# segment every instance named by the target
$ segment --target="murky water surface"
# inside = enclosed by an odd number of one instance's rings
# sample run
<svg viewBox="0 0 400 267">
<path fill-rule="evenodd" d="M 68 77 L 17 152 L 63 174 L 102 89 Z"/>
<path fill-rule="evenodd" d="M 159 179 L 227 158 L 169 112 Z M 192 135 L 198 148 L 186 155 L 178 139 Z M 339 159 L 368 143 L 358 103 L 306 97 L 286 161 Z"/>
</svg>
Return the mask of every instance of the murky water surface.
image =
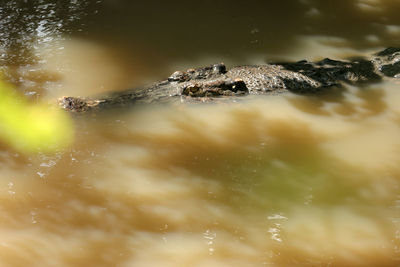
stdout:
<svg viewBox="0 0 400 267">
<path fill-rule="evenodd" d="M 293 96 L 247 97 L 239 101 L 219 104 L 195 104 L 138 106 L 128 111 L 75 118 L 76 140 L 73 146 L 57 153 L 25 155 L 2 143 L 0 153 L 0 266 L 399 266 L 400 259 L 400 82 L 391 80 L 361 88 L 347 86 L 317 97 Z M 251 1 L 241 5 L 230 1 L 173 2 L 167 1 L 71 1 L 61 6 L 60 1 L 33 1 L 2 1 L 0 8 L 2 69 L 6 79 L 18 86 L 18 90 L 31 100 L 45 99 L 51 101 L 62 95 L 86 95 L 132 87 L 166 77 L 174 70 L 223 61 L 229 65 L 264 63 L 269 61 L 332 58 L 364 55 L 388 46 L 400 46 L 399 0 L 327 1 Z"/>
</svg>

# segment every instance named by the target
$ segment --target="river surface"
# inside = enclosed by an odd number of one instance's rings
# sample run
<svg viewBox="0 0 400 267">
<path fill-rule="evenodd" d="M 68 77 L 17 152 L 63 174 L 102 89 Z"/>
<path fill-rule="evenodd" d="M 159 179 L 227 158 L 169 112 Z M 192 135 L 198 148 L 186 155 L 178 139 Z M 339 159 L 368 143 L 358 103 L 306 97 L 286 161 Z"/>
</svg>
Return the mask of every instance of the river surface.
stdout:
<svg viewBox="0 0 400 267">
<path fill-rule="evenodd" d="M 346 86 L 318 96 L 283 95 L 264 97 L 249 97 L 219 104 L 211 103 L 137 106 L 123 112 L 112 112 L 93 116 L 73 117 L 76 135 L 72 146 L 53 153 L 25 154 L 2 142 L 0 148 L 0 266 L 316 266 L 400 266 L 400 82 L 394 79 L 362 87 Z M 1 1 L 0 10 L 1 67 L 4 77 L 32 102 L 43 100 L 51 102 L 63 95 L 86 96 L 138 86 L 165 78 L 175 70 L 223 62 L 228 65 L 259 64 L 280 60 L 317 60 L 327 57 L 339 59 L 367 55 L 389 46 L 400 46 L 400 0 L 288 1 L 247 1 L 242 3 L 231 1 L 134 1 L 114 0 L 92 1 L 36 1 Z"/>
</svg>

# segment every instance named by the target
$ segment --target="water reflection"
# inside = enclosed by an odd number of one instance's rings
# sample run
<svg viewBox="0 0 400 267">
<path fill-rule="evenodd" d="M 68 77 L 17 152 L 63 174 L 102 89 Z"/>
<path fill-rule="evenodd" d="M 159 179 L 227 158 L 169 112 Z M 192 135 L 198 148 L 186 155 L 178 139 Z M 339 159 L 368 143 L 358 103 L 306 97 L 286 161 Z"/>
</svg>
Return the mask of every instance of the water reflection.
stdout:
<svg viewBox="0 0 400 267">
<path fill-rule="evenodd" d="M 183 231 L 180 242 L 186 237 L 194 242 L 196 238 L 187 233 L 201 233 L 214 236 L 212 244 L 207 243 L 209 253 L 218 258 L 223 253 L 235 254 L 240 259 L 260 255 L 261 251 L 269 251 L 267 262 L 284 264 L 305 259 L 322 263 L 348 264 L 352 261 L 344 254 L 336 253 L 335 245 L 321 244 L 322 251 L 315 244 L 330 240 L 379 264 L 392 262 L 392 250 L 381 250 L 380 246 L 388 246 L 396 228 L 392 225 L 390 207 L 396 199 L 399 173 L 394 169 L 390 175 L 387 169 L 383 172 L 354 165 L 345 154 L 338 155 L 327 150 L 325 144 L 334 141 L 345 142 L 343 135 L 338 138 L 335 133 L 314 126 L 307 118 L 284 110 L 288 107 L 279 100 L 276 107 L 273 101 L 253 102 L 250 109 L 242 106 L 220 108 L 211 106 L 189 109 L 145 111 L 142 115 L 150 113 L 145 122 L 141 115 L 122 117 L 114 124 L 115 115 L 106 125 L 100 125 L 99 135 L 112 143 L 111 148 L 116 150 L 107 154 L 109 158 L 100 171 L 107 174 L 97 176 L 94 188 L 106 194 L 113 191 L 113 197 L 134 200 L 135 206 L 145 208 L 147 216 L 158 222 L 158 226 L 145 221 L 149 231 L 158 233 L 160 228 L 167 243 L 174 231 Z M 239 242 L 233 247 L 218 247 L 218 241 L 223 242 Z M 374 251 L 375 259 L 367 257 L 365 251 Z M 332 115 L 326 123 L 337 124 Z M 246 245 L 248 254 L 238 252 Z M 263 110 L 265 106 L 271 107 L 269 111 Z M 358 126 L 352 123 L 349 130 Z M 357 119 L 357 123 L 363 121 L 362 117 Z M 362 238 L 362 245 L 357 243 Z M 116 173 L 120 169 L 124 171 Z"/>
<path fill-rule="evenodd" d="M 386 111 L 387 119 L 372 124 L 361 116 L 347 122 L 337 121 L 333 113 L 329 116 L 313 115 L 298 109 L 286 98 L 270 97 L 264 99 L 225 105 L 163 106 L 138 107 L 128 113 L 77 119 L 78 143 L 71 150 L 52 156 L 46 155 L 12 160 L 13 164 L 4 162 L 0 190 L 1 205 L 0 224 L 3 239 L 0 248 L 1 261 L 9 265 L 22 262 L 29 264 L 32 259 L 69 265 L 111 265 L 117 263 L 131 265 L 157 265 L 162 262 L 197 263 L 206 266 L 238 263 L 289 265 L 295 262 L 310 262 L 317 265 L 325 264 L 352 265 L 372 263 L 376 265 L 393 265 L 399 240 L 393 240 L 399 225 L 392 221 L 399 210 L 392 205 L 397 202 L 400 171 L 398 153 L 392 158 L 375 159 L 379 167 L 358 165 L 346 151 L 338 152 L 326 146 L 330 143 L 345 144 L 351 136 L 363 139 L 362 143 L 373 156 L 387 146 L 374 136 L 364 136 L 367 132 L 381 130 L 391 149 L 397 142 L 398 126 L 391 135 L 392 116 Z M 397 101 L 392 102 L 381 96 L 389 111 L 397 110 Z M 359 109 L 368 98 L 361 94 L 361 101 L 352 103 Z M 368 147 L 369 143 L 379 143 L 378 149 Z M 386 92 L 393 97 L 399 94 L 394 90 Z"/>
<path fill-rule="evenodd" d="M 149 152 L 148 160 L 141 160 L 140 166 L 151 169 L 155 166 L 172 174 L 186 171 L 199 176 L 225 183 L 224 188 L 228 191 L 227 195 L 233 198 L 231 205 L 247 205 L 259 209 L 259 205 L 266 205 L 270 208 L 281 208 L 307 198 L 314 184 L 318 184 L 320 191 L 313 194 L 313 201 L 325 205 L 335 205 L 354 197 L 358 199 L 356 191 L 365 186 L 370 187 L 369 181 L 374 181 L 367 173 L 361 173 L 341 159 L 327 153 L 320 145 L 334 138 L 330 134 L 317 132 L 307 123 L 302 123 L 291 117 L 275 119 L 268 119 L 258 110 L 236 109 L 225 115 L 224 128 L 217 131 L 203 131 L 209 127 L 207 120 L 195 120 L 192 115 L 182 114 L 177 118 L 168 118 L 172 122 L 173 133 L 169 135 L 162 132 L 149 134 L 141 132 L 129 134 L 125 131 L 114 131 L 101 130 L 105 134 L 112 134 L 106 138 L 115 138 L 120 142 L 137 145 Z M 253 200 L 247 203 L 250 194 Z M 365 177 L 359 180 L 353 176 Z M 203 109 L 204 115 L 208 112 Z M 122 132 L 123 137 L 118 136 Z M 335 173 L 340 169 L 341 173 Z"/>
<path fill-rule="evenodd" d="M 355 88 L 354 87 L 334 88 L 332 90 L 315 95 L 308 95 L 303 97 L 299 96 L 289 98 L 290 103 L 301 111 L 311 114 L 326 116 L 339 115 L 344 116 L 343 120 L 357 120 L 380 115 L 387 110 L 387 105 L 384 100 L 385 98 L 385 90 L 382 88 L 378 88 L 371 86 L 367 87 Z"/>
<path fill-rule="evenodd" d="M 60 52 L 63 48 L 60 42 L 68 33 L 80 31 L 84 22 L 81 20 L 93 12 L 94 7 L 101 1 L 57 1 L 36 0 L 32 1 L 0 1 L 0 62 L 2 74 L 6 79 L 24 89 L 26 95 L 30 97 L 44 94 L 43 88 L 47 82 L 59 82 L 61 78 L 60 72 L 47 72 L 43 71 L 43 64 L 46 63 L 42 55 L 44 51 L 55 53 Z"/>
<path fill-rule="evenodd" d="M 30 63 L 35 59 L 35 53 L 34 49 L 41 44 L 48 44 L 56 38 L 59 38 L 62 33 L 71 32 L 76 27 L 75 23 L 86 15 L 86 11 L 91 4 L 90 1 L 50 1 L 39 0 L 35 1 L 2 1 L 0 11 L 1 38 L 2 58 L 2 65 L 18 65 Z"/>
</svg>

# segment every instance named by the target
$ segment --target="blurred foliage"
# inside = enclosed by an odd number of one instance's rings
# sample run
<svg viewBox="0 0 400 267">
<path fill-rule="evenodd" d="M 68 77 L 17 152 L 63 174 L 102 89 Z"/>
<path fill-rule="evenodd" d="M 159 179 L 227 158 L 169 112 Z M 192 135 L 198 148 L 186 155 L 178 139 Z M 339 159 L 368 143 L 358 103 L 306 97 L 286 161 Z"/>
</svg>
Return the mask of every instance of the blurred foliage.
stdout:
<svg viewBox="0 0 400 267">
<path fill-rule="evenodd" d="M 24 153 L 45 152 L 51 152 L 67 146 L 72 143 L 74 135 L 74 129 L 72 121 L 68 115 L 61 110 L 44 103 L 31 104 L 17 93 L 11 85 L 0 80 L 0 142 L 8 144 L 17 150 Z"/>
</svg>

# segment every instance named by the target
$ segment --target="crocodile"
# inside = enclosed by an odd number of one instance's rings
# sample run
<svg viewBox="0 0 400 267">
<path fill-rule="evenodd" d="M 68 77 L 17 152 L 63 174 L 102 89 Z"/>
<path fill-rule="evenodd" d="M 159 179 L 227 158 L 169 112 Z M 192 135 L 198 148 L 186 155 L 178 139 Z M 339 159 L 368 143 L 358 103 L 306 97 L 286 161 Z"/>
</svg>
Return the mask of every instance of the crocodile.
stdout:
<svg viewBox="0 0 400 267">
<path fill-rule="evenodd" d="M 287 93 L 306 94 L 315 94 L 334 87 L 340 87 L 345 83 L 359 85 L 381 81 L 387 77 L 394 78 L 400 78 L 400 48 L 389 47 L 366 58 L 355 58 L 347 60 L 334 60 L 327 58 L 314 62 L 303 60 L 296 62 L 280 62 L 261 65 L 250 65 L 233 67 L 229 69 L 222 63 L 214 64 L 209 66 L 189 69 L 185 71 L 175 71 L 166 79 L 141 88 L 112 93 L 103 97 L 88 98 L 74 97 L 63 97 L 58 100 L 59 105 L 66 110 L 76 112 L 83 112 L 128 106 L 134 103 L 143 103 L 166 102 L 179 99 L 181 101 L 207 101 L 218 98 L 235 97 L 246 95 L 267 95 Z"/>
</svg>

